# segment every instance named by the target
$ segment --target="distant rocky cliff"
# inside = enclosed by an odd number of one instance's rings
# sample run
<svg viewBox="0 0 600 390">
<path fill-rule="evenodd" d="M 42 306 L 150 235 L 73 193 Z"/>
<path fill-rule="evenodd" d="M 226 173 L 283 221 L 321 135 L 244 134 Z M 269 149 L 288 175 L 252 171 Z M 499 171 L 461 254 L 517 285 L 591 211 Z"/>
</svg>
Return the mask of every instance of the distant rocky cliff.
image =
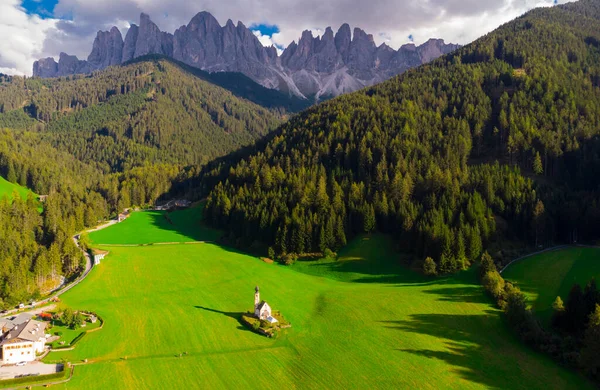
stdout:
<svg viewBox="0 0 600 390">
<path fill-rule="evenodd" d="M 172 34 L 161 31 L 145 13 L 140 16 L 140 25 L 131 25 L 124 40 L 119 30 L 114 26 L 110 31 L 98 32 L 87 62 L 61 52 L 58 63 L 51 57 L 34 62 L 33 75 L 39 77 L 53 77 L 90 72 L 125 62 L 144 55 L 153 54 L 164 55 L 210 72 L 226 71 L 243 73 L 265 87 L 274 88 L 298 97 L 318 99 L 335 96 L 377 83 L 457 49 L 459 45 L 445 44 L 443 40 L 432 39 L 420 46 L 404 45 L 397 51 L 385 44 L 376 47 L 373 36 L 356 27 L 352 33 L 349 24 L 342 25 L 336 34 L 329 26 L 321 37 L 314 37 L 310 31 L 304 31 L 298 43 L 292 42 L 279 57 L 275 47 L 264 47 L 250 29 L 240 22 L 236 26 L 230 19 L 223 27 L 209 12 L 200 12 L 186 26 L 182 26 Z"/>
</svg>

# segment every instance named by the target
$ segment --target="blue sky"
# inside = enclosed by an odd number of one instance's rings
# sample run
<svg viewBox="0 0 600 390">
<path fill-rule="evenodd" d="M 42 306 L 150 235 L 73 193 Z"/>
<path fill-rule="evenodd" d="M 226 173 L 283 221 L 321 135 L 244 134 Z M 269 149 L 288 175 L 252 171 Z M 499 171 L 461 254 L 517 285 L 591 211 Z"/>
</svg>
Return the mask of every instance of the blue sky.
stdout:
<svg viewBox="0 0 600 390">
<path fill-rule="evenodd" d="M 34 14 L 39 16 L 43 18 L 48 18 L 53 17 L 54 13 L 54 9 L 59 0 L 22 0 L 22 7 L 26 10 L 29 15 Z"/>
<path fill-rule="evenodd" d="M 248 28 L 253 31 L 258 31 L 263 35 L 267 36 L 271 36 L 276 33 L 280 33 L 280 29 L 277 25 L 259 24 L 253 24 Z"/>
</svg>

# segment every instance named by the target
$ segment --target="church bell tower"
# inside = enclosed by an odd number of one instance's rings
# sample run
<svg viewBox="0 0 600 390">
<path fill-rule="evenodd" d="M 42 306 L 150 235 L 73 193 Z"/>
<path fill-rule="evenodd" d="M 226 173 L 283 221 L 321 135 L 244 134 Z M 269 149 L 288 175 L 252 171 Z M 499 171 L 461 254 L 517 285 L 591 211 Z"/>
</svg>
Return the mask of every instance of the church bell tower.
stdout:
<svg viewBox="0 0 600 390">
<path fill-rule="evenodd" d="M 254 306 L 255 311 L 260 303 L 260 295 L 259 288 L 257 285 L 255 288 L 254 305 Z"/>
</svg>

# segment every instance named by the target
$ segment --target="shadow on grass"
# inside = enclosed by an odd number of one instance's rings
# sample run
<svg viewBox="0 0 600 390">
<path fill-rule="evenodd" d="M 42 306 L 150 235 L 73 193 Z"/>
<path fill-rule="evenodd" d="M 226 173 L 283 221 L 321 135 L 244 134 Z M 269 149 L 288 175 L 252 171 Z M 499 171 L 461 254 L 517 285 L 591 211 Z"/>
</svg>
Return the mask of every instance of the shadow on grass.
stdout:
<svg viewBox="0 0 600 390">
<path fill-rule="evenodd" d="M 198 241 L 217 246 L 227 252 L 248 256 L 253 256 L 248 253 L 226 245 L 222 244 L 221 239 L 224 233 L 220 230 L 214 229 L 204 224 L 203 219 L 204 204 L 202 203 L 193 208 L 181 209 L 168 212 L 164 211 L 141 211 L 149 214 L 154 229 L 167 232 L 174 232 L 181 236 L 187 237 L 188 241 Z M 176 239 L 175 242 L 181 242 Z"/>
<path fill-rule="evenodd" d="M 210 228 L 203 224 L 203 217 L 204 203 L 195 207 L 170 211 L 146 211 L 150 216 L 152 221 L 152 225 L 159 230 L 167 231 L 171 231 L 190 239 L 194 241 L 200 241 L 213 242 L 217 241 L 222 234 L 220 231 Z"/>
<path fill-rule="evenodd" d="M 509 382 L 510 378 L 514 378 L 519 370 L 518 363 L 511 359 L 511 356 L 503 356 L 498 354 L 498 343 L 503 344 L 503 340 L 493 340 L 500 338 L 505 338 L 509 344 L 512 337 L 506 332 L 498 332 L 498 327 L 504 326 L 497 313 L 491 312 L 485 315 L 465 315 L 421 314 L 411 315 L 409 320 L 393 321 L 382 321 L 384 327 L 410 333 L 415 333 L 431 336 L 442 340 L 442 349 L 395 349 L 399 351 L 427 358 L 440 360 L 451 366 L 453 371 L 466 380 L 492 388 L 509 388 L 515 384 Z M 514 351 L 515 356 L 523 353 L 520 347 Z M 506 353 L 506 348 L 502 346 L 502 350 Z"/>
<path fill-rule="evenodd" d="M 246 327 L 242 321 L 241 317 L 245 313 L 243 312 L 227 312 L 201 306 L 193 306 L 197 309 L 205 310 L 206 311 L 219 314 L 234 319 L 238 322 L 239 326 L 238 325 L 237 329 L 251 332 L 251 330 Z"/>
<path fill-rule="evenodd" d="M 569 380 L 573 378 L 567 372 L 561 373 L 561 369 L 547 358 L 532 351 L 520 343 L 508 328 L 498 310 L 494 309 L 492 300 L 478 287 L 461 285 L 454 287 L 450 284 L 443 287 L 424 291 L 423 293 L 440 295 L 442 301 L 470 304 L 474 303 L 483 305 L 480 315 L 442 314 L 412 314 L 407 320 L 380 321 L 383 327 L 398 330 L 406 334 L 410 333 L 430 336 L 436 339 L 439 347 L 430 349 L 406 349 L 396 348 L 397 351 L 442 361 L 451 366 L 451 370 L 464 379 L 491 388 L 516 388 L 549 387 L 558 388 L 570 384 Z M 458 275 L 457 280 L 463 283 L 471 278 L 470 270 Z"/>
</svg>

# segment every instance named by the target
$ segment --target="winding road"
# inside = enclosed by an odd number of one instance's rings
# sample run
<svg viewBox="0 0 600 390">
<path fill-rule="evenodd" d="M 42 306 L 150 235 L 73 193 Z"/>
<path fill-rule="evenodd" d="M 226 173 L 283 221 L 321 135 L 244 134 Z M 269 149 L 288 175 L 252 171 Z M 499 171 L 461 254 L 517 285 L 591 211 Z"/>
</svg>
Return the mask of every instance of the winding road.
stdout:
<svg viewBox="0 0 600 390">
<path fill-rule="evenodd" d="M 88 275 L 92 269 L 93 264 L 91 255 L 81 248 L 79 241 L 81 234 L 92 232 L 106 228 L 118 223 L 118 219 L 114 219 L 94 228 L 79 233 L 73 236 L 72 238 L 77 247 L 81 250 L 86 259 L 86 265 L 83 273 L 71 283 L 65 286 L 61 286 L 57 289 L 53 290 L 47 298 L 36 302 L 35 306 L 25 310 L 21 309 L 14 309 L 2 314 L 2 316 L 8 316 L 15 313 L 25 313 L 27 312 L 37 314 L 45 310 L 50 310 L 50 307 L 45 307 L 43 308 L 39 307 L 46 304 L 55 298 L 65 293 L 83 281 Z"/>
</svg>

